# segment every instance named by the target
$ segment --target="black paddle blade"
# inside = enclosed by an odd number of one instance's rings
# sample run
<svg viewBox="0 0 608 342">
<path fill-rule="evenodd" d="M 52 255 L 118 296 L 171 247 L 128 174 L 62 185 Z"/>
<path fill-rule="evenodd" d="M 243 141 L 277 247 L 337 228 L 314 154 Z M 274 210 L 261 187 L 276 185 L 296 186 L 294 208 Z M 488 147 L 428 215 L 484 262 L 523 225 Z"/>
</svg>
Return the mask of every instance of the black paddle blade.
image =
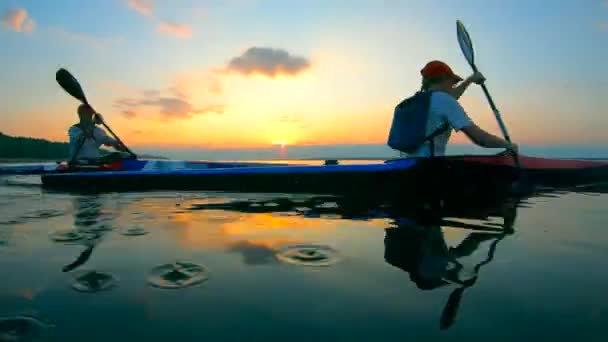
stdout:
<svg viewBox="0 0 608 342">
<path fill-rule="evenodd" d="M 440 329 L 443 330 L 450 328 L 454 324 L 458 310 L 463 294 L 465 287 L 460 287 L 452 292 L 444 309 L 441 316 L 440 323 Z"/>
<path fill-rule="evenodd" d="M 475 66 L 474 59 L 474 51 L 472 41 L 463 23 L 459 19 L 457 22 L 457 36 L 460 47 L 463 53 L 469 64 L 473 67 Z"/>
<path fill-rule="evenodd" d="M 56 72 L 56 80 L 63 89 L 68 93 L 83 103 L 88 104 L 85 94 L 76 78 L 68 71 L 62 68 Z"/>
</svg>

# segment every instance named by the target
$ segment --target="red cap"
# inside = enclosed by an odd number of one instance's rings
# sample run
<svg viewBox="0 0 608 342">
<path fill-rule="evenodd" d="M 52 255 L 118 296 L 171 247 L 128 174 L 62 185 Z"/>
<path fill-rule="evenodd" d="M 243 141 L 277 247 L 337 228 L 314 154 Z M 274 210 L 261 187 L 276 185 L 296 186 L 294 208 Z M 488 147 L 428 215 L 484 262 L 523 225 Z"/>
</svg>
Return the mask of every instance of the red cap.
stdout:
<svg viewBox="0 0 608 342">
<path fill-rule="evenodd" d="M 422 76 L 425 78 L 438 78 L 446 76 L 450 77 L 458 81 L 462 81 L 463 78 L 455 74 L 449 66 L 445 63 L 441 61 L 435 60 L 426 64 L 424 68 L 420 71 Z"/>
</svg>

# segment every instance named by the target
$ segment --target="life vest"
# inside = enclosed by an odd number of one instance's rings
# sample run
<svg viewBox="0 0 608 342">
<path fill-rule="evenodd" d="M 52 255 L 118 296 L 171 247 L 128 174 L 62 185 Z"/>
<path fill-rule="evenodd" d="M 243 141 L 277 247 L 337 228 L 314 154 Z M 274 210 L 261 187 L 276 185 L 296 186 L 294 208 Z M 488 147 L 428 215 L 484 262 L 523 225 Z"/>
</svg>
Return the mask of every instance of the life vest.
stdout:
<svg viewBox="0 0 608 342">
<path fill-rule="evenodd" d="M 444 132 L 450 127 L 446 123 L 429 135 L 426 134 L 429 112 L 430 103 L 432 91 L 419 91 L 414 95 L 401 101 L 395 108 L 392 122 L 389 134 L 388 145 L 392 148 L 399 151 L 407 153 L 414 153 L 427 141 L 431 141 L 431 156 L 434 151 L 433 140 L 436 136 Z"/>
</svg>

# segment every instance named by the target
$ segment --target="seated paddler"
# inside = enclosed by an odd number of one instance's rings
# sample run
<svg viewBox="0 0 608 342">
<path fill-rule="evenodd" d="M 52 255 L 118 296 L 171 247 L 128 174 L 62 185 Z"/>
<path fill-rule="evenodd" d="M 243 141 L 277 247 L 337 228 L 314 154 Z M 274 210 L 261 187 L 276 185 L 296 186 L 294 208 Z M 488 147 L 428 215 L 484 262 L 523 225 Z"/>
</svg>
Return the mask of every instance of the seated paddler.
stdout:
<svg viewBox="0 0 608 342">
<path fill-rule="evenodd" d="M 443 156 L 452 131 L 463 131 L 472 142 L 479 146 L 487 148 L 503 148 L 512 152 L 517 152 L 518 146 L 490 133 L 476 125 L 457 101 L 471 83 L 482 84 L 485 80 L 483 75 L 477 72 L 465 79 L 455 74 L 449 66 L 443 62 L 435 60 L 427 63 L 421 71 L 422 81 L 421 90 L 414 95 L 405 99 L 396 106 L 387 144 L 392 148 L 407 154 L 408 157 L 422 157 Z"/>
<path fill-rule="evenodd" d="M 79 119 L 78 123 L 70 127 L 68 131 L 70 154 L 70 159 L 73 164 L 96 164 L 102 162 L 102 155 L 100 152 L 100 146 L 106 146 L 111 147 L 120 152 L 127 152 L 126 148 L 119 142 L 107 134 L 105 130 L 97 126 L 103 122 L 103 117 L 99 114 L 95 112 L 91 106 L 85 104 L 81 104 L 77 111 Z M 109 157 L 104 155 L 103 160 Z"/>
</svg>

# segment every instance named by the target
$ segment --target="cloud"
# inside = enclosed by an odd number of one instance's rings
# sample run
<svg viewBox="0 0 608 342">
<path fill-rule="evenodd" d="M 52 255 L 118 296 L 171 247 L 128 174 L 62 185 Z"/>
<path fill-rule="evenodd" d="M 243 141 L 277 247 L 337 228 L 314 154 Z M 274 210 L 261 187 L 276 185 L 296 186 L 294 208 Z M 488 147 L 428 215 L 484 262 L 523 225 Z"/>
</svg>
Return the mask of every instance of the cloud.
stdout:
<svg viewBox="0 0 608 342">
<path fill-rule="evenodd" d="M 282 49 L 278 49 L 262 47 L 251 47 L 240 56 L 232 58 L 228 63 L 227 70 L 239 73 L 244 75 L 257 74 L 261 74 L 273 78 L 280 74 L 296 75 L 304 71 L 310 67 L 310 62 L 305 58 L 291 55 L 286 51 Z"/>
<path fill-rule="evenodd" d="M 132 118 L 136 117 L 136 108 L 144 106 L 157 108 L 159 112 L 165 119 L 174 118 L 188 118 L 194 115 L 213 113 L 222 114 L 225 110 L 227 106 L 220 104 L 214 104 L 201 107 L 197 107 L 191 103 L 188 98 L 176 96 L 162 96 L 160 91 L 152 90 L 143 91 L 142 98 L 137 99 L 129 98 L 123 98 L 119 99 L 114 102 L 114 107 L 122 110 L 122 114 L 128 118 Z"/>
<path fill-rule="evenodd" d="M 157 32 L 161 34 L 181 39 L 187 39 L 192 37 L 193 33 L 191 27 L 187 25 L 163 20 L 157 17 L 154 13 L 154 4 L 152 0 L 127 0 L 127 5 L 135 11 L 144 16 L 152 18 L 153 21 L 157 22 Z"/>
<path fill-rule="evenodd" d="M 126 117 L 130 119 L 136 117 L 136 114 L 134 110 L 126 109 L 128 110 L 125 110 L 121 113 Z"/>
<path fill-rule="evenodd" d="M 127 0 L 127 5 L 132 9 L 144 16 L 152 16 L 154 8 L 154 5 L 152 0 Z"/>
<path fill-rule="evenodd" d="M 2 17 L 2 23 L 8 28 L 16 32 L 32 32 L 35 28 L 36 25 L 34 20 L 29 17 L 27 11 L 21 8 L 10 10 Z"/>
<path fill-rule="evenodd" d="M 598 24 L 598 28 L 603 31 L 608 31 L 608 22 L 606 22 Z"/>
<path fill-rule="evenodd" d="M 159 33 L 166 35 L 171 36 L 182 39 L 187 39 L 192 37 L 192 29 L 187 25 L 161 21 L 158 25 L 157 29 Z"/>
<path fill-rule="evenodd" d="M 64 40 L 86 45 L 93 48 L 101 49 L 105 49 L 121 43 L 123 39 L 115 38 L 109 39 L 103 38 L 99 38 L 88 34 L 77 32 L 69 31 L 63 28 L 59 27 L 50 27 L 48 31 L 60 38 Z"/>
</svg>

